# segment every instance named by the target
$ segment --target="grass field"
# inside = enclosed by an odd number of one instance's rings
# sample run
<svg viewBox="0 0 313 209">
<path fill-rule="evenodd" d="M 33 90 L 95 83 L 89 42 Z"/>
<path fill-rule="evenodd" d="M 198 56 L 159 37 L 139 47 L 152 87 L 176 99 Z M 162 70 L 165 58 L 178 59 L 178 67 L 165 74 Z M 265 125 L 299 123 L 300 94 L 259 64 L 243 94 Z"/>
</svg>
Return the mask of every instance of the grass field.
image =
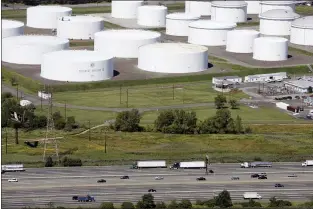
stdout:
<svg viewBox="0 0 313 209">
<path fill-rule="evenodd" d="M 288 47 L 288 49 L 289 51 L 294 52 L 305 55 L 310 56 L 312 56 L 313 58 L 313 53 L 308 51 L 292 47 Z"/>
<path fill-rule="evenodd" d="M 313 7 L 305 6 L 300 5 L 302 6 L 297 6 L 296 9 L 296 13 L 297 13 L 301 15 L 306 15 L 310 16 L 308 15 L 313 15 Z"/>
</svg>

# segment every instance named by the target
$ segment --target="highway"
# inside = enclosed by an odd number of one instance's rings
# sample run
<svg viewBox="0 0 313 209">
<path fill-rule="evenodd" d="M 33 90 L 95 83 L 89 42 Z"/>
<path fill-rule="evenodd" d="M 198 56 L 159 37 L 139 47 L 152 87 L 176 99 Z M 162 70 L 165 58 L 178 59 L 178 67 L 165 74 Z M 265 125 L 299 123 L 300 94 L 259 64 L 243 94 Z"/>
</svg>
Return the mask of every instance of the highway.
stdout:
<svg viewBox="0 0 313 209">
<path fill-rule="evenodd" d="M 2 175 L 2 206 L 5 208 L 21 208 L 25 206 L 38 206 L 42 207 L 46 205 L 50 202 L 57 206 L 76 207 L 85 205 L 97 207 L 103 202 L 110 201 L 117 204 L 126 201 L 136 202 L 140 199 L 142 195 L 148 193 L 148 189 L 156 189 L 157 193 L 153 193 L 156 201 L 169 201 L 175 199 L 189 199 L 194 201 L 198 199 L 209 199 L 226 188 L 231 194 L 233 201 L 242 201 L 242 194 L 249 191 L 258 192 L 263 198 L 263 202 L 274 196 L 283 199 L 288 199 L 294 201 L 309 200 L 313 193 L 313 167 L 302 168 L 300 163 L 285 163 L 283 164 L 274 164 L 272 168 L 263 168 L 247 169 L 239 168 L 239 164 L 214 164 L 209 167 L 215 171 L 215 174 L 205 175 L 205 170 L 185 170 L 151 169 L 137 170 L 129 169 L 129 166 L 86 167 L 74 168 L 28 168 L 25 172 L 17 173 L 6 173 Z M 77 195 L 87 195 L 88 193 L 96 198 L 96 203 L 81 203 L 72 200 L 72 196 Z M 268 176 L 268 180 L 251 179 L 251 173 L 259 173 L 266 172 Z M 204 176 L 207 180 L 205 181 L 196 181 L 196 177 Z M 275 183 L 280 183 L 284 185 L 284 188 L 274 188 Z M 8 178 L 18 178 L 19 182 L 8 182 Z M 155 176 L 162 176 L 165 180 L 155 180 Z M 231 180 L 231 176 L 238 176 L 241 180 Z M 124 175 L 128 175 L 131 179 L 119 179 Z M 96 183 L 100 179 L 105 179 L 107 183 Z M 291 174 L 296 174 L 298 177 L 287 177 Z"/>
</svg>

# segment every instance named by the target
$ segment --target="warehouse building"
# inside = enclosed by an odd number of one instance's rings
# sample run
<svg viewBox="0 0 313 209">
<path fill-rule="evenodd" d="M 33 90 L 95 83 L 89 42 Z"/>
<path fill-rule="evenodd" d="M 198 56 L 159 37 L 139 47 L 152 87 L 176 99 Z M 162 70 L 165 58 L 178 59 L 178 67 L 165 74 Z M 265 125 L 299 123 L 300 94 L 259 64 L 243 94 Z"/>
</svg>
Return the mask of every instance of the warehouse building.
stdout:
<svg viewBox="0 0 313 209">
<path fill-rule="evenodd" d="M 245 83 L 250 82 L 261 82 L 278 81 L 282 81 L 284 79 L 288 78 L 287 73 L 285 72 L 278 72 L 280 73 L 263 74 L 249 75 L 245 77 L 244 81 Z"/>
<path fill-rule="evenodd" d="M 308 93 L 308 88 L 311 87 L 313 88 L 313 81 L 308 80 L 304 80 L 300 79 L 301 80 L 285 81 L 284 82 L 284 86 L 288 89 L 296 92 L 303 93 Z"/>
</svg>

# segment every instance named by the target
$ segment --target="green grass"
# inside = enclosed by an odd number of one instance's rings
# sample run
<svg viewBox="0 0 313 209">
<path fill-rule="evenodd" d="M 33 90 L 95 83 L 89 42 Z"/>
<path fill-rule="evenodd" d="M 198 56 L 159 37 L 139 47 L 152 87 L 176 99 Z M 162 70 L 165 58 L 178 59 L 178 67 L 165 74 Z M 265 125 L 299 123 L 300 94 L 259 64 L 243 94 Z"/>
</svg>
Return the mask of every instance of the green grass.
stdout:
<svg viewBox="0 0 313 209">
<path fill-rule="evenodd" d="M 296 13 L 301 14 L 299 15 L 304 15 L 308 16 L 313 15 L 313 7 L 305 6 L 304 6 L 300 5 L 302 6 L 297 6 L 296 9 Z"/>
<path fill-rule="evenodd" d="M 222 58 L 217 57 L 209 55 L 208 60 L 209 58 L 209 62 L 228 62 L 228 61 Z"/>
<path fill-rule="evenodd" d="M 246 27 L 253 26 L 257 26 L 261 23 L 257 22 L 245 22 L 243 23 L 237 23 L 237 26 L 240 27 Z"/>
<path fill-rule="evenodd" d="M 82 41 L 72 40 L 70 42 L 70 47 L 86 46 L 92 46 L 94 45 L 94 41 L 92 40 L 88 40 L 84 41 L 86 40 Z"/>
<path fill-rule="evenodd" d="M 297 52 L 295 53 L 302 54 L 308 56 L 312 56 L 313 58 L 313 53 L 308 51 L 292 47 L 288 47 L 288 50 L 292 52 Z"/>
</svg>

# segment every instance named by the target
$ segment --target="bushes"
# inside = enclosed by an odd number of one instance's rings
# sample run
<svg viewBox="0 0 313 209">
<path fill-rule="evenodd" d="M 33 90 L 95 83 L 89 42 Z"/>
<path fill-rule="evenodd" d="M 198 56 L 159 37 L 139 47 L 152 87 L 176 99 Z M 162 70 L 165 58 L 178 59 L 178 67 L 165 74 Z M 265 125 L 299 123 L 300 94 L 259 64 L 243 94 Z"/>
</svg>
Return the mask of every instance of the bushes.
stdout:
<svg viewBox="0 0 313 209">
<path fill-rule="evenodd" d="M 132 204 L 134 203 L 128 202 L 123 202 L 121 206 L 121 209 L 135 209 L 134 205 Z"/>
<path fill-rule="evenodd" d="M 64 157 L 62 161 L 62 165 L 65 167 L 71 167 L 78 166 L 82 166 L 82 163 L 81 159 L 76 159 L 72 158 Z"/>
<path fill-rule="evenodd" d="M 45 164 L 45 167 L 53 167 L 53 163 L 54 164 L 51 156 L 47 157 Z"/>
<path fill-rule="evenodd" d="M 100 209 L 114 209 L 114 204 L 111 202 L 105 202 L 100 205 Z"/>
<path fill-rule="evenodd" d="M 130 111 L 124 111 L 117 114 L 116 120 L 113 126 L 112 127 L 115 131 L 134 132 L 138 132 L 143 130 L 143 128 L 139 126 L 141 117 L 138 110 L 136 109 L 134 109 Z"/>
</svg>

